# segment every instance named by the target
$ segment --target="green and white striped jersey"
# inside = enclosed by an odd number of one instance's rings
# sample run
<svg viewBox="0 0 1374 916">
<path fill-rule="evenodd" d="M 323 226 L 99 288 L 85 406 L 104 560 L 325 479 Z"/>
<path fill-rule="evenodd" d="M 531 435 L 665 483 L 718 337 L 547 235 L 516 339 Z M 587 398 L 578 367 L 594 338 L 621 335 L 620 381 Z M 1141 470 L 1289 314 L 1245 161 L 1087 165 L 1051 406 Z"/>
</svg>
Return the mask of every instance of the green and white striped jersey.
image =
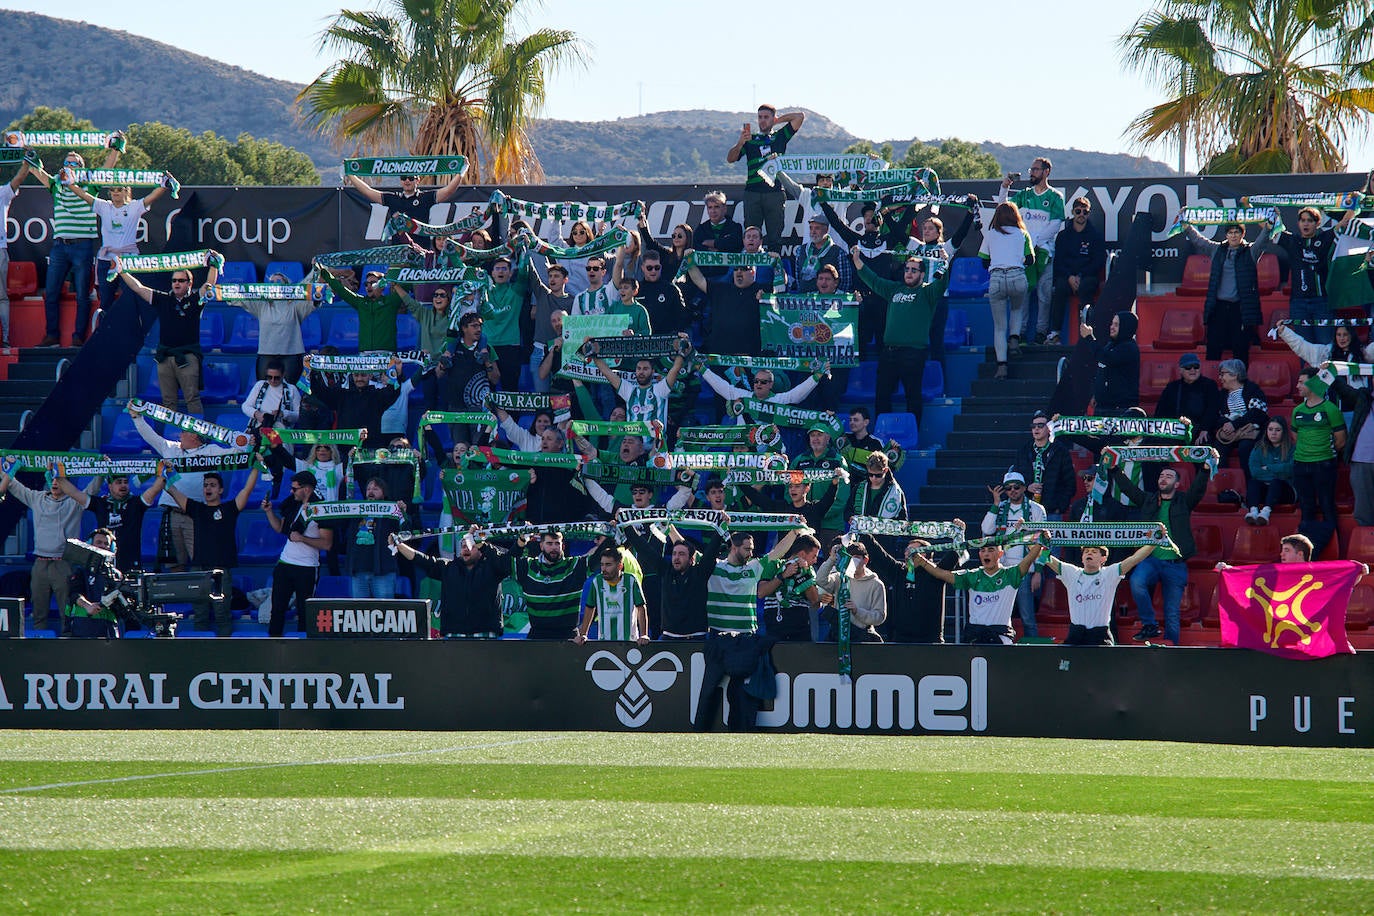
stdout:
<svg viewBox="0 0 1374 916">
<path fill-rule="evenodd" d="M 77 239 L 94 239 L 100 236 L 97 217 L 92 207 L 54 177 L 49 187 L 53 203 L 54 238 Z M 99 190 L 88 188 L 90 193 L 94 194 Z"/>
<path fill-rule="evenodd" d="M 598 639 L 619 641 L 636 640 L 640 635 L 634 616 L 634 607 L 646 604 L 638 577 L 625 571 L 614 587 L 599 573 L 589 579 L 584 590 L 583 600 L 585 607 L 596 610 L 598 623 Z"/>
<path fill-rule="evenodd" d="M 752 632 L 757 629 L 757 591 L 759 583 L 775 576 L 782 566 L 781 562 L 765 557 L 757 557 L 742 566 L 735 566 L 724 560 L 717 561 L 714 572 L 708 580 L 707 593 L 707 621 L 709 626 L 715 629 Z"/>
</svg>

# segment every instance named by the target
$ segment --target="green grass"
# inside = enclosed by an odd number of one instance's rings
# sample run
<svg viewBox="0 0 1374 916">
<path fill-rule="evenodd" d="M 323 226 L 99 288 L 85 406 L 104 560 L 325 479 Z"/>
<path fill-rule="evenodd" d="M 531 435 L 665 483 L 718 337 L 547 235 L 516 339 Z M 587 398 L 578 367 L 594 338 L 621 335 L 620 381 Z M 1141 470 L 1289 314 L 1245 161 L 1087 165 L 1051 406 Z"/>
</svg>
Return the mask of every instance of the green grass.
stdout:
<svg viewBox="0 0 1374 916">
<path fill-rule="evenodd" d="M 1366 912 L 1374 906 L 1374 755 L 1361 751 L 991 738 L 450 733 L 240 732 L 0 732 L 0 912 L 460 912 L 862 912 L 915 911 L 1186 912 Z"/>
</svg>

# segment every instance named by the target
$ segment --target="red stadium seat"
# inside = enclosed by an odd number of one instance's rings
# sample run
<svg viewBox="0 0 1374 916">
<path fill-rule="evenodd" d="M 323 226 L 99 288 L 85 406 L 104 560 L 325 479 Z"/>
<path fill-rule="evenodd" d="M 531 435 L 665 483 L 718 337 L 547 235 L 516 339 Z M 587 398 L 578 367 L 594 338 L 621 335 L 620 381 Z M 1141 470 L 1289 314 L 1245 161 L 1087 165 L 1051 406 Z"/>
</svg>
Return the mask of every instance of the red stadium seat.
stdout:
<svg viewBox="0 0 1374 916">
<path fill-rule="evenodd" d="M 1157 402 L 1164 388 L 1179 375 L 1177 359 L 1169 356 L 1148 355 L 1143 352 L 1140 359 L 1140 396 L 1142 401 L 1153 403 Z"/>
<path fill-rule="evenodd" d="M 1196 308 L 1174 308 L 1166 311 L 1162 317 L 1158 336 L 1151 342 L 1156 349 L 1191 350 L 1199 346 L 1205 339 L 1201 310 Z"/>
<path fill-rule="evenodd" d="M 1209 285 L 1211 268 L 1211 258 L 1205 254 L 1190 254 L 1187 259 L 1184 268 L 1182 281 L 1175 291 L 1177 296 L 1198 297 L 1205 297 Z"/>
<path fill-rule="evenodd" d="M 30 261 L 11 261 L 8 266 L 7 281 L 7 294 L 11 299 L 26 297 L 36 294 L 38 288 L 36 264 Z"/>
<path fill-rule="evenodd" d="M 1369 629 L 1371 622 L 1374 618 L 1374 581 L 1374 577 L 1366 576 L 1354 587 L 1347 609 L 1346 622 L 1346 630 L 1361 631 Z"/>
<path fill-rule="evenodd" d="M 1354 528 L 1350 535 L 1345 551 L 1345 558 L 1374 566 L 1374 527 L 1360 526 Z"/>
<path fill-rule="evenodd" d="M 1037 623 L 1063 623 L 1069 621 L 1069 613 L 1068 598 L 1065 586 L 1058 577 L 1053 577 L 1042 591 L 1040 602 L 1037 611 Z"/>
<path fill-rule="evenodd" d="M 1275 356 L 1258 356 L 1252 358 L 1247 368 L 1248 378 L 1261 388 L 1270 402 L 1289 400 L 1294 396 L 1294 376 L 1287 358 Z"/>
<path fill-rule="evenodd" d="M 1235 566 L 1277 562 L 1279 555 L 1281 535 L 1275 527 L 1246 527 L 1237 529 L 1228 563 Z"/>
<path fill-rule="evenodd" d="M 1244 494 L 1246 488 L 1244 474 L 1239 468 L 1220 468 L 1208 482 L 1206 492 L 1201 502 L 1195 507 L 1194 512 L 1200 514 L 1228 514 L 1241 511 L 1241 506 L 1236 502 L 1219 502 L 1219 494 L 1228 489 Z"/>
<path fill-rule="evenodd" d="M 1195 522 L 1192 528 L 1196 549 L 1195 554 L 1186 561 L 1192 577 L 1194 569 L 1210 570 L 1223 559 L 1223 537 L 1221 525 L 1208 522 Z"/>
<path fill-rule="evenodd" d="M 1280 287 L 1280 268 L 1277 256 L 1269 252 L 1262 254 L 1256 265 L 1257 269 L 1259 294 L 1263 296 L 1275 292 Z"/>
</svg>

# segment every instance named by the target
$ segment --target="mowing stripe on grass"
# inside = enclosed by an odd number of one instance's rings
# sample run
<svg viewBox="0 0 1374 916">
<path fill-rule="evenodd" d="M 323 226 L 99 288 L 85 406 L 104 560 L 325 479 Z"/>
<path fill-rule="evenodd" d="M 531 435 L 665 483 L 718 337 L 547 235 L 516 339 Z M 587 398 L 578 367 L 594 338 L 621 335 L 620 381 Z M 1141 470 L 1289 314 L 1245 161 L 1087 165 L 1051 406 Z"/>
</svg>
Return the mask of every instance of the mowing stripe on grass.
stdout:
<svg viewBox="0 0 1374 916">
<path fill-rule="evenodd" d="M 0 799 L 0 847 L 21 850 L 161 848 L 244 850 L 281 849 L 426 854 L 572 856 L 618 850 L 647 858 L 714 857 L 723 862 L 752 858 L 797 860 L 953 863 L 1120 868 L 1159 871 L 1336 878 L 1374 882 L 1374 826 L 1303 821 L 1245 821 L 1243 829 L 1229 819 L 938 810 L 894 810 L 742 805 L 441 800 L 388 798 L 227 800 L 223 799 L 82 800 L 15 797 Z"/>
</svg>

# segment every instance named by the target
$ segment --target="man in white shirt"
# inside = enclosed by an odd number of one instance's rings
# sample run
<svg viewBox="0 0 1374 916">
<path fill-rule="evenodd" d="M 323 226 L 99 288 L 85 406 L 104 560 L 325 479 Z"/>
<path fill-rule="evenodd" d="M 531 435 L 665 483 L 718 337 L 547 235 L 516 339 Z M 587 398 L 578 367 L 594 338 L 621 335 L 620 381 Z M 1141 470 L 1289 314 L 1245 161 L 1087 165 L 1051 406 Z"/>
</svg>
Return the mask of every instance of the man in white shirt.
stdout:
<svg viewBox="0 0 1374 916">
<path fill-rule="evenodd" d="M 265 426 L 274 427 L 293 427 L 299 418 L 300 398 L 295 386 L 285 384 L 285 362 L 279 359 L 268 361 L 265 377 L 254 384 L 243 401 L 241 411 L 251 419 L 253 428 Z"/>
<path fill-rule="evenodd" d="M 294 595 L 298 616 L 298 630 L 305 630 L 305 604 L 314 594 L 320 560 L 320 552 L 329 549 L 333 542 L 333 529 L 322 528 L 316 521 L 304 518 L 304 509 L 313 501 L 318 501 L 315 496 L 316 478 L 309 471 L 301 471 L 291 477 L 291 496 L 282 502 L 280 516 L 275 510 L 269 497 L 263 500 L 262 506 L 274 531 L 288 535 L 272 575 L 272 601 L 268 635 L 274 637 L 283 636 L 286 613 Z"/>
</svg>

